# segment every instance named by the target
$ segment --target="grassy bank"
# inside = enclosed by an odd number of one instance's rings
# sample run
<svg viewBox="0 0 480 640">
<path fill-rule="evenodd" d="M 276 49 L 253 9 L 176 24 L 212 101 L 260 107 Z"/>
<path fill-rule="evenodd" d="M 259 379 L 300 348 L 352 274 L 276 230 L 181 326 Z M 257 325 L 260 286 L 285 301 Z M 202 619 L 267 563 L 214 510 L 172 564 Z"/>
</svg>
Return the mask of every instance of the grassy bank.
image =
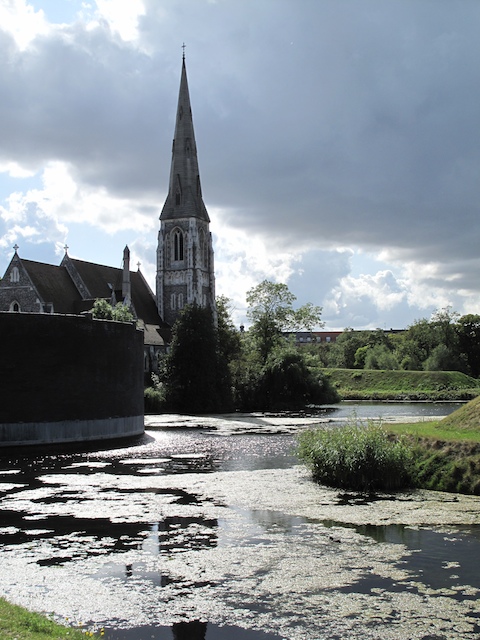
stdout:
<svg viewBox="0 0 480 640">
<path fill-rule="evenodd" d="M 23 608 L 8 602 L 4 599 L 0 597 L 0 638 L 3 640 L 84 640 L 87 638 L 102 638 L 103 632 L 95 634 L 88 631 L 83 631 L 57 624 L 47 617 L 39 614 L 31 612 Z"/>
<path fill-rule="evenodd" d="M 390 432 L 408 437 L 415 452 L 418 485 L 424 488 L 477 495 L 480 495 L 480 396 L 463 406 L 442 420 L 410 424 L 387 425 Z"/>
<path fill-rule="evenodd" d="M 480 395 L 480 381 L 457 371 L 412 371 L 337 369 L 323 369 L 322 371 L 329 379 L 333 386 L 344 400 L 381 400 L 412 401 L 429 400 L 433 401 L 444 400 L 469 400 Z"/>
<path fill-rule="evenodd" d="M 309 430 L 300 436 L 299 449 L 300 456 L 311 466 L 314 479 L 326 485 L 358 491 L 372 490 L 389 490 L 412 486 L 428 489 L 476 495 L 480 495 L 480 396 L 440 421 L 377 426 L 373 424 L 353 424 L 343 428 Z"/>
</svg>

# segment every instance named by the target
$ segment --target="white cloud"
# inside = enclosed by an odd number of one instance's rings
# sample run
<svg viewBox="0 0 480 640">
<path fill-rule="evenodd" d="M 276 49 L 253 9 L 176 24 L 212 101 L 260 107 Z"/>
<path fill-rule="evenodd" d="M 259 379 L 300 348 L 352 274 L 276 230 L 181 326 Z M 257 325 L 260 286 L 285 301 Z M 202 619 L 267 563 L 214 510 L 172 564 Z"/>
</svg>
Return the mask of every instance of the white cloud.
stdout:
<svg viewBox="0 0 480 640">
<path fill-rule="evenodd" d="M 20 50 L 24 50 L 37 35 L 49 33 L 49 26 L 42 10 L 37 11 L 25 0 L 3 0 L 0 4 L 0 29 L 10 33 Z"/>
<path fill-rule="evenodd" d="M 95 0 L 97 7 L 97 16 L 101 19 L 105 20 L 113 31 L 118 33 L 123 40 L 128 41 L 135 41 L 138 37 L 138 25 L 139 17 L 145 15 L 145 8 L 143 0 L 129 0 L 125 1 L 113 0 Z M 93 21 L 92 26 L 99 24 Z"/>
<path fill-rule="evenodd" d="M 246 293 L 250 289 L 266 279 L 276 282 L 287 282 L 294 271 L 294 266 L 298 259 L 296 254 L 277 250 L 264 238 L 242 230 L 231 228 L 225 220 L 225 211 L 210 209 L 211 226 L 214 231 L 216 287 L 217 294 L 225 295 L 232 300 L 234 310 L 232 315 L 237 324 L 246 322 L 245 314 L 246 310 Z"/>
<path fill-rule="evenodd" d="M 35 176 L 35 172 L 29 168 L 24 167 L 20 164 L 14 161 L 9 162 L 0 163 L 0 173 L 7 173 L 10 177 L 17 178 L 26 178 Z"/>
<path fill-rule="evenodd" d="M 47 164 L 42 175 L 42 188 L 28 190 L 24 193 L 18 191 L 11 194 L 6 200 L 6 206 L 0 207 L 0 216 L 5 226 L 5 235 L 8 239 L 6 247 L 20 234 L 24 237 L 42 236 L 48 221 L 49 233 L 54 236 L 43 236 L 53 240 L 61 234 L 64 242 L 68 233 L 68 225 L 73 223 L 90 225 L 110 234 L 131 230 L 137 233 L 147 233 L 153 231 L 155 220 L 152 216 L 142 212 L 142 206 L 154 205 L 147 200 L 143 202 L 124 198 L 115 198 L 102 187 L 93 187 L 75 182 L 68 164 L 57 161 Z M 28 231 L 19 232 L 20 225 L 24 226 Z"/>
</svg>

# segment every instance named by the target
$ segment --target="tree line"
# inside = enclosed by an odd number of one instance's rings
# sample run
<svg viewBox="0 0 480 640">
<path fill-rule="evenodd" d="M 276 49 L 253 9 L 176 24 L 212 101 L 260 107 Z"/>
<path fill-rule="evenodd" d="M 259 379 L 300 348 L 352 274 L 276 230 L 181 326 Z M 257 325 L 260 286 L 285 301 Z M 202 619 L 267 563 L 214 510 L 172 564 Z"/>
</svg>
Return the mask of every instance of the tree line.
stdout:
<svg viewBox="0 0 480 640">
<path fill-rule="evenodd" d="M 309 303 L 298 308 L 294 307 L 295 297 L 285 284 L 265 280 L 247 292 L 247 314 L 250 324 L 248 330 L 236 329 L 231 318 L 231 301 L 225 296 L 217 297 L 217 322 L 213 317 L 211 310 L 193 305 L 184 309 L 173 326 L 170 350 L 162 362 L 160 372 L 147 396 L 158 410 L 199 413 L 241 411 L 298 409 L 310 405 L 338 402 L 338 396 L 325 374 L 327 368 L 399 370 L 456 370 L 475 377 L 480 377 L 480 315 L 470 314 L 461 316 L 449 307 L 435 312 L 430 319 L 418 319 L 404 331 L 366 330 L 345 329 L 335 342 L 296 345 L 295 333 L 301 331 L 311 332 L 323 326 L 321 318 L 322 308 Z"/>
<path fill-rule="evenodd" d="M 340 335 L 335 343 L 316 345 L 310 348 L 318 357 L 324 367 L 358 369 L 452 371 L 460 371 L 476 378 L 480 376 L 480 315 L 470 314 L 461 316 L 450 307 L 435 312 L 429 320 L 425 318 L 414 321 L 405 331 L 391 332 L 380 329 L 359 331 L 348 328 Z"/>
</svg>

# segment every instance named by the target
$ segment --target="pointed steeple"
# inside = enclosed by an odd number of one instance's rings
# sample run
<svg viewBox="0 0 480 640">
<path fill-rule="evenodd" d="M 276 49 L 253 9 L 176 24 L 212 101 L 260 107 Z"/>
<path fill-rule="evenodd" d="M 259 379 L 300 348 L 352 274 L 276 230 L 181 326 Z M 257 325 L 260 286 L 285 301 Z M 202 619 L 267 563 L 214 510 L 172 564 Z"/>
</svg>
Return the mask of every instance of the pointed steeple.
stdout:
<svg viewBox="0 0 480 640">
<path fill-rule="evenodd" d="M 175 130 L 172 151 L 172 158 L 169 185 L 169 191 L 160 218 L 162 220 L 196 217 L 209 222 L 209 217 L 202 196 L 197 154 L 185 61 L 185 57 L 183 56 L 180 86 L 177 110 Z"/>
<path fill-rule="evenodd" d="M 209 218 L 202 196 L 192 115 L 184 55 L 183 55 L 180 87 L 172 154 L 172 159 L 168 194 L 160 218 L 160 228 L 158 237 L 156 291 L 157 307 L 160 315 L 165 322 L 172 325 L 185 305 L 194 304 L 211 309 L 216 323 L 214 260 L 212 237 L 209 228 Z"/>
</svg>

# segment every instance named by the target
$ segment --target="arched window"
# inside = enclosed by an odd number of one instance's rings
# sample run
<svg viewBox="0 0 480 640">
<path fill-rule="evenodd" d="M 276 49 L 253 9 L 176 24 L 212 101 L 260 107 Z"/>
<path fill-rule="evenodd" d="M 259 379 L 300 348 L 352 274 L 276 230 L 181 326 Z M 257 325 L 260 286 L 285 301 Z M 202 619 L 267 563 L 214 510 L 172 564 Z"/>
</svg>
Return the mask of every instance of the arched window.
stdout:
<svg viewBox="0 0 480 640">
<path fill-rule="evenodd" d="M 17 301 L 13 301 L 10 305 L 10 312 L 20 312 L 21 310 L 19 303 Z"/>
<path fill-rule="evenodd" d="M 173 233 L 173 261 L 184 261 L 184 239 L 183 232 L 179 229 L 175 229 Z"/>
<path fill-rule="evenodd" d="M 18 283 L 20 279 L 20 275 L 19 270 L 15 265 L 12 270 L 10 276 L 10 281 L 13 283 Z"/>
<path fill-rule="evenodd" d="M 170 305 L 172 310 L 175 310 L 176 308 L 176 296 L 174 292 L 172 295 L 171 293 Z"/>
<path fill-rule="evenodd" d="M 179 310 L 183 309 L 184 306 L 183 295 L 181 292 L 179 295 L 178 293 L 178 308 Z"/>
</svg>

